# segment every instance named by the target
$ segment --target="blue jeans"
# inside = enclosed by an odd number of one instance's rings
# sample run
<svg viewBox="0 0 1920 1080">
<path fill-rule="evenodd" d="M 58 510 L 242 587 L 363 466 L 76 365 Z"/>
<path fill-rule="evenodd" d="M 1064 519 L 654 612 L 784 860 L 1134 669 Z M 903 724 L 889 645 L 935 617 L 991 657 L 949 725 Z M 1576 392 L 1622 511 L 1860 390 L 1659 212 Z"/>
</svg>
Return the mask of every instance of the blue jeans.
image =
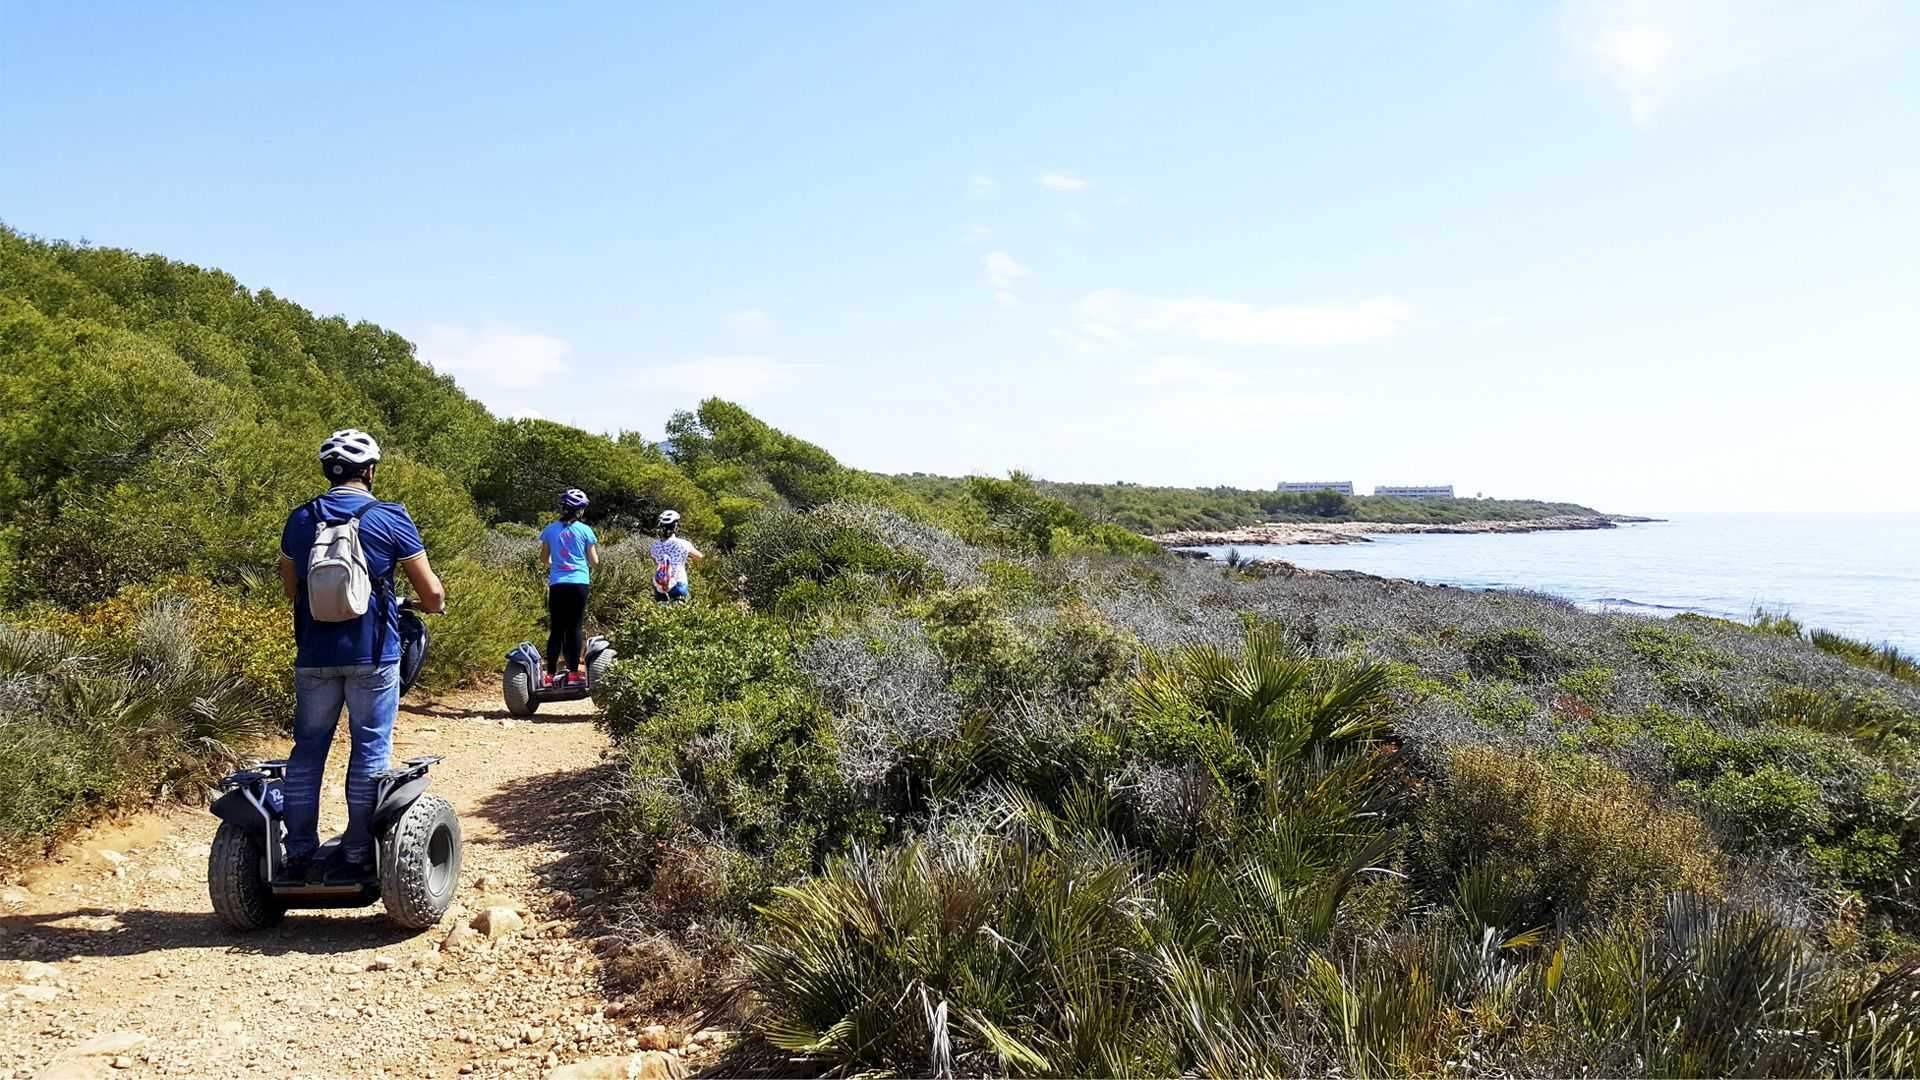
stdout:
<svg viewBox="0 0 1920 1080">
<path fill-rule="evenodd" d="M 684 602 L 690 598 L 690 591 L 687 583 L 675 583 L 664 593 L 657 589 L 653 597 L 657 603 Z"/>
<path fill-rule="evenodd" d="M 353 861 L 367 862 L 371 853 L 370 827 L 378 774 L 387 769 L 399 697 L 399 664 L 299 668 L 295 672 L 296 707 L 294 742 L 284 783 L 288 857 L 311 855 L 319 845 L 317 828 L 320 791 L 327 759 L 343 703 L 349 714 L 351 751 L 346 782 L 348 824 L 342 840 L 342 855 Z"/>
</svg>

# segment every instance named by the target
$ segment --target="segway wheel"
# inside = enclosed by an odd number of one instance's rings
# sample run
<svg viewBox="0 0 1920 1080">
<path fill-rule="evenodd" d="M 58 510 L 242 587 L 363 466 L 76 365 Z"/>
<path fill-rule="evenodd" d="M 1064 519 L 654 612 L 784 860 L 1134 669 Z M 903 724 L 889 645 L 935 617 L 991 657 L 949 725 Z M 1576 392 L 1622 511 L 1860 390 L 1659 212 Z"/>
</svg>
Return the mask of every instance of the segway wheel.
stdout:
<svg viewBox="0 0 1920 1080">
<path fill-rule="evenodd" d="M 587 663 L 586 669 L 589 685 L 597 687 L 610 669 L 616 657 L 614 650 L 610 647 L 597 652 Z"/>
<path fill-rule="evenodd" d="M 462 830 L 456 814 L 444 799 L 431 793 L 422 795 L 390 825 L 380 846 L 381 894 L 389 917 L 401 926 L 418 930 L 435 926 L 449 908 L 457 889 L 462 857 Z"/>
<path fill-rule="evenodd" d="M 215 912 L 228 926 L 240 931 L 253 931 L 271 927 L 281 923 L 286 907 L 274 898 L 266 876 L 265 853 L 261 835 L 231 823 L 223 823 L 217 831 L 211 847 L 207 876 L 210 899 Z"/>
<path fill-rule="evenodd" d="M 509 664 L 503 672 L 503 694 L 505 706 L 510 713 L 516 716 L 532 715 L 538 708 L 538 701 L 533 697 L 532 672 L 518 664 Z"/>
</svg>

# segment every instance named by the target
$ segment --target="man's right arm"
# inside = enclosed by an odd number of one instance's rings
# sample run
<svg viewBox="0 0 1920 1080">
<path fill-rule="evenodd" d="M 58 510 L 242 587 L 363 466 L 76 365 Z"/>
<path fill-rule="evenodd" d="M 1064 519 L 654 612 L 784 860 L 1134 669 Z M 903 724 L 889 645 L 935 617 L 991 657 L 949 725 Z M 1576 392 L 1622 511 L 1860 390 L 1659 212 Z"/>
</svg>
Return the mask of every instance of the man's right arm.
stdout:
<svg viewBox="0 0 1920 1080">
<path fill-rule="evenodd" d="M 431 567 L 426 552 L 422 551 L 415 556 L 400 563 L 411 584 L 421 610 L 431 613 L 444 612 L 446 598 L 443 584 Z"/>
</svg>

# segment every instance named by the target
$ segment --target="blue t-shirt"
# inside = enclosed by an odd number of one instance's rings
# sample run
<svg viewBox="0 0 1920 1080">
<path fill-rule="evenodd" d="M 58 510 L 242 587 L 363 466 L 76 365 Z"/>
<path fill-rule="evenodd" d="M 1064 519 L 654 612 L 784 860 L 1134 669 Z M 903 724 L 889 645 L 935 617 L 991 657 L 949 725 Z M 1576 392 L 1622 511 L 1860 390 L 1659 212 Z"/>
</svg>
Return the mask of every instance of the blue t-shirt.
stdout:
<svg viewBox="0 0 1920 1080">
<path fill-rule="evenodd" d="M 553 521 L 542 532 L 539 537 L 550 553 L 551 561 L 548 584 L 588 584 L 590 579 L 587 549 L 597 543 L 596 534 L 582 521 L 569 522 Z"/>
<path fill-rule="evenodd" d="M 305 504 L 291 513 L 282 532 L 281 551 L 293 564 L 301 582 L 294 606 L 294 632 L 297 645 L 295 667 L 324 667 L 398 662 L 400 655 L 397 604 L 393 589 L 386 587 L 398 564 L 425 551 L 418 529 L 402 506 L 384 502 L 361 517 L 361 543 L 375 587 L 374 599 L 366 616 L 343 622 L 320 622 L 310 618 L 304 577 L 313 539 L 321 519 L 341 520 L 375 499 L 358 487 L 339 486 L 319 498 L 319 518 Z M 381 645 L 381 655 L 376 662 L 374 650 L 377 638 Z"/>
</svg>

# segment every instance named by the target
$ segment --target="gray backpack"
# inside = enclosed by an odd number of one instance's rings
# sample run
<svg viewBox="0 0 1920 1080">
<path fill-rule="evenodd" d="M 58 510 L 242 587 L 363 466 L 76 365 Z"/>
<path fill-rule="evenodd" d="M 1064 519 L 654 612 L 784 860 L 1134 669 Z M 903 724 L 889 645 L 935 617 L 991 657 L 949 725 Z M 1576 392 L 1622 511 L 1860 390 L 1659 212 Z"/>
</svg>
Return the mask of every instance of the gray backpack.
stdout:
<svg viewBox="0 0 1920 1080">
<path fill-rule="evenodd" d="M 364 616 L 369 609 L 373 583 L 360 537 L 361 518 L 380 503 L 373 500 L 344 519 L 328 519 L 321 516 L 318 499 L 308 506 L 317 524 L 307 563 L 306 574 L 308 610 L 314 620 L 324 622 L 345 622 Z"/>
</svg>

